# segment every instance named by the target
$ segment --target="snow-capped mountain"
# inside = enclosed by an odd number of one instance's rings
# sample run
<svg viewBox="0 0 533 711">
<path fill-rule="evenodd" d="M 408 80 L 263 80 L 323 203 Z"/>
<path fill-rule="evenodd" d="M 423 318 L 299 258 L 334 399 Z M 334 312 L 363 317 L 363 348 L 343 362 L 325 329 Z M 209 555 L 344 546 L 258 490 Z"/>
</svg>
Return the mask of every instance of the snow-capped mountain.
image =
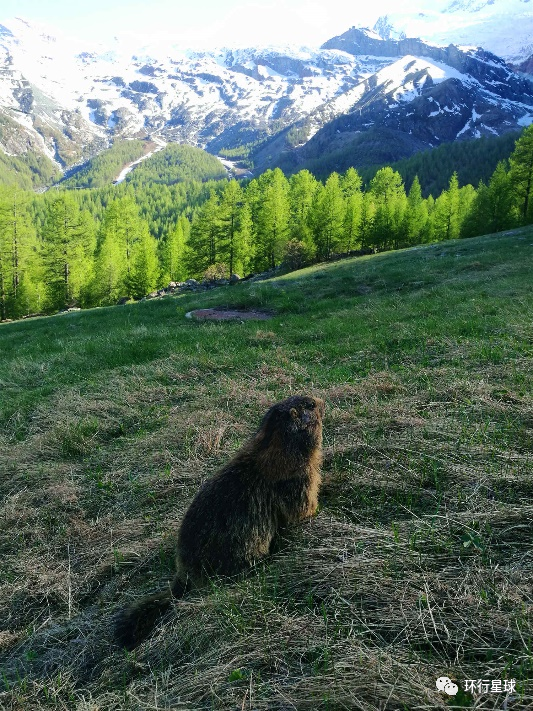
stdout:
<svg viewBox="0 0 533 711">
<path fill-rule="evenodd" d="M 9 153 L 18 153 L 30 148 L 44 151 L 64 166 L 82 158 L 76 152 L 82 144 L 88 153 L 97 150 L 115 136 L 138 136 L 159 132 L 168 140 L 181 141 L 204 146 L 217 139 L 219 146 L 254 140 L 265 132 L 274 119 L 286 125 L 307 114 L 353 86 L 365 75 L 369 75 L 385 64 L 386 60 L 359 59 L 342 51 L 309 49 L 275 48 L 239 50 L 223 49 L 211 53 L 175 51 L 171 54 L 141 47 L 132 55 L 124 52 L 120 46 L 79 48 L 68 41 L 60 40 L 20 19 L 0 26 L 0 110 L 10 129 L 3 132 L 3 149 Z"/>
<path fill-rule="evenodd" d="M 382 25 L 381 34 L 390 33 L 386 40 L 376 32 L 354 28 L 316 48 L 277 48 L 223 49 L 210 52 L 184 52 L 172 47 L 139 47 L 132 53 L 116 42 L 112 47 L 82 46 L 68 38 L 59 37 L 19 18 L 0 25 L 0 146 L 6 153 L 19 154 L 29 150 L 45 153 L 64 167 L 75 164 L 107 147 L 113 138 L 159 135 L 166 140 L 192 143 L 214 152 L 226 148 L 262 143 L 267 146 L 256 163 L 263 168 L 275 163 L 281 152 L 319 144 L 336 120 L 335 133 L 343 134 L 345 124 L 352 133 L 381 125 L 411 137 L 405 142 L 405 154 L 447 140 L 498 134 L 533 122 L 533 84 L 512 72 L 500 58 L 481 50 L 437 47 L 416 39 L 391 39 L 391 30 Z"/>
<path fill-rule="evenodd" d="M 353 29 L 327 42 L 322 47 L 361 56 L 388 57 L 388 64 L 368 79 L 329 102 L 322 112 L 329 119 L 307 143 L 284 157 L 284 167 L 293 167 L 324 153 L 332 153 L 351 142 L 358 164 L 371 164 L 370 155 L 376 156 L 375 144 L 381 142 L 380 154 L 393 161 L 445 142 L 498 135 L 533 123 L 533 81 L 513 72 L 502 59 L 479 48 L 461 50 L 455 46 L 439 47 L 416 39 L 384 40 L 372 32 Z"/>
<path fill-rule="evenodd" d="M 414 13 L 395 12 L 379 18 L 374 28 L 383 39 L 402 39 L 408 37 L 418 37 L 430 43 L 445 45 L 451 44 L 460 45 L 480 46 L 513 64 L 519 65 L 533 55 L 533 0 L 432 0 L 430 9 L 425 6 L 421 7 L 422 11 Z"/>
</svg>

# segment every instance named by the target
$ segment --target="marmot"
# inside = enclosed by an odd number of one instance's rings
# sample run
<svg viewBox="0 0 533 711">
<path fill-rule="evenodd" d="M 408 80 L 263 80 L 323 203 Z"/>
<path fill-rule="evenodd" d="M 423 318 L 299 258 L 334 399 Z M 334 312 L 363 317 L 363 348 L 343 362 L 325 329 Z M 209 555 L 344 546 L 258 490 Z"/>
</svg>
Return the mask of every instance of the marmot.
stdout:
<svg viewBox="0 0 533 711">
<path fill-rule="evenodd" d="M 168 590 L 142 599 L 118 615 L 115 629 L 117 641 L 126 648 L 133 649 L 149 634 L 158 618 L 170 605 L 172 598 L 181 598 L 189 589 L 202 587 L 212 575 L 230 576 L 244 571 L 269 552 L 273 538 L 280 528 L 311 516 L 317 511 L 322 457 L 322 424 L 325 408 L 323 399 L 305 396 L 292 396 L 272 406 L 265 415 L 256 434 L 240 449 L 229 463 L 203 484 L 184 515 L 177 537 L 176 576 Z"/>
</svg>

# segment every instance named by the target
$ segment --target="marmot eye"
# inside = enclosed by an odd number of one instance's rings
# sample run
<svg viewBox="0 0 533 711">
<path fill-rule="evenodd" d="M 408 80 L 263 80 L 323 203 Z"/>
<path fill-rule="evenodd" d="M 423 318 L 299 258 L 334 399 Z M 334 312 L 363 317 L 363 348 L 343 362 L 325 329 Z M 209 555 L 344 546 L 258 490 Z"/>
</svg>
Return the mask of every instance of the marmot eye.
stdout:
<svg viewBox="0 0 533 711">
<path fill-rule="evenodd" d="M 310 402 L 312 403 L 307 403 L 305 406 L 306 409 L 312 410 L 316 408 L 316 403 L 314 402 Z"/>
</svg>

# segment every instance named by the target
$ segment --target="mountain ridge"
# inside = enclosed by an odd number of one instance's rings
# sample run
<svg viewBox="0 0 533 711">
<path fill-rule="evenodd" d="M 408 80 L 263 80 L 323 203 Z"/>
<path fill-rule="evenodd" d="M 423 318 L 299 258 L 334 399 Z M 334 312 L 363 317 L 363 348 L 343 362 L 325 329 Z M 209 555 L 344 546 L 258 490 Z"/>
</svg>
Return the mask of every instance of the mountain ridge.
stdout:
<svg viewBox="0 0 533 711">
<path fill-rule="evenodd" d="M 210 52 L 190 51 L 152 57 L 142 46 L 132 57 L 121 56 L 117 47 L 82 47 L 70 41 L 59 40 L 20 19 L 9 26 L 0 24 L 0 146 L 7 154 L 20 155 L 29 150 L 45 155 L 64 169 L 81 163 L 110 145 L 117 138 L 145 138 L 158 135 L 168 142 L 188 143 L 215 152 L 250 153 L 257 171 L 285 162 L 289 154 L 294 165 L 317 150 L 331 150 L 345 138 L 380 128 L 404 148 L 391 154 L 394 161 L 442 142 L 486 135 L 498 135 L 533 122 L 533 83 L 525 76 L 512 71 L 501 58 L 485 50 L 433 45 L 418 38 L 385 39 L 375 31 L 353 27 L 317 48 L 228 48 Z"/>
</svg>

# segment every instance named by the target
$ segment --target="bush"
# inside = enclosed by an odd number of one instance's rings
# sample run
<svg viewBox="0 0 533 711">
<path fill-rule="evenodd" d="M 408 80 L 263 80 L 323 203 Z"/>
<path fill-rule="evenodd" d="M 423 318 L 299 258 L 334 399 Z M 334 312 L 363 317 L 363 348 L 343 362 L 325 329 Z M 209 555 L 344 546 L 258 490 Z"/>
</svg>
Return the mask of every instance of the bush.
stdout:
<svg viewBox="0 0 533 711">
<path fill-rule="evenodd" d="M 229 271 L 228 266 L 224 263 L 216 263 L 211 265 L 207 268 L 203 274 L 203 278 L 209 281 L 213 281 L 221 279 L 229 279 Z"/>
<path fill-rule="evenodd" d="M 283 256 L 283 265 L 292 270 L 300 269 L 310 263 L 311 259 L 311 253 L 309 247 L 303 242 L 297 239 L 290 239 L 287 243 L 284 249 Z"/>
</svg>

